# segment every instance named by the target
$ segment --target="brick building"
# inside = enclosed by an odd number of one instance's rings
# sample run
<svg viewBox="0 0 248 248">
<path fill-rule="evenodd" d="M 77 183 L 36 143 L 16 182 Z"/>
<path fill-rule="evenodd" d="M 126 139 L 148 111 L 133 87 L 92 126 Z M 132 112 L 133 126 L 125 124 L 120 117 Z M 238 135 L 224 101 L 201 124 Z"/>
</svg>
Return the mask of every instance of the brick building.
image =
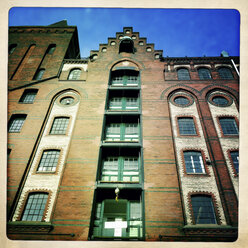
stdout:
<svg viewBox="0 0 248 248">
<path fill-rule="evenodd" d="M 89 58 L 80 58 L 77 30 L 76 26 L 68 26 L 65 20 L 49 26 L 29 26 L 9 27 L 9 38 L 8 179 L 7 235 L 11 239 L 58 240 L 122 240 L 171 241 L 232 241 L 237 238 L 238 214 L 238 135 L 239 57 L 230 57 L 224 52 L 218 57 L 163 57 L 162 50 L 157 50 L 130 27 L 124 27 L 122 32 L 116 33 L 116 37 L 106 38 L 106 44 L 100 44 L 98 51 L 91 51 Z"/>
</svg>

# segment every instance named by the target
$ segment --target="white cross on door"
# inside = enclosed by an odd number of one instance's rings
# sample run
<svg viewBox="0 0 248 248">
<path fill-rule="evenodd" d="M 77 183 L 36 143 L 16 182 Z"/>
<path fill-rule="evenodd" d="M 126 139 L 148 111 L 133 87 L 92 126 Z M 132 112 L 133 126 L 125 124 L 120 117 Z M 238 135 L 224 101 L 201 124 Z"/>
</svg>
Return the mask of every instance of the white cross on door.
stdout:
<svg viewBox="0 0 248 248">
<path fill-rule="evenodd" d="M 109 222 L 105 222 L 105 224 L 104 228 L 108 229 L 109 228 L 115 229 L 114 230 L 114 235 L 115 237 L 119 237 L 122 236 L 122 230 L 123 228 L 127 228 L 127 221 L 122 221 L 122 219 L 115 219 L 115 221 Z"/>
</svg>

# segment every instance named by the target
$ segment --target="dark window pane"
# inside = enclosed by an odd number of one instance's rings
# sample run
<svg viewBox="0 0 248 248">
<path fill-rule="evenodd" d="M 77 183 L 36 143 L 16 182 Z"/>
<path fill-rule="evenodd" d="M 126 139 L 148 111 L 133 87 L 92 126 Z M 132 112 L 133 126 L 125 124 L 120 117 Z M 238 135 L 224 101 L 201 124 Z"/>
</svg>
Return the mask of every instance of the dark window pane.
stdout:
<svg viewBox="0 0 248 248">
<path fill-rule="evenodd" d="M 196 224 L 216 224 L 216 219 L 215 215 L 214 208 L 211 197 L 207 196 L 192 196 L 191 198 L 192 202 L 192 206 L 193 210 L 194 218 Z"/>
<path fill-rule="evenodd" d="M 178 80 L 190 80 L 190 78 L 189 71 L 187 69 L 183 68 L 181 69 L 179 69 L 177 70 Z"/>
<path fill-rule="evenodd" d="M 178 118 L 178 122 L 180 135 L 196 135 L 196 131 L 194 122 L 193 118 Z"/>
<path fill-rule="evenodd" d="M 220 96 L 215 96 L 217 97 L 213 97 L 212 100 L 216 105 L 221 106 L 226 106 L 228 104 L 228 100 L 224 97 Z"/>
<path fill-rule="evenodd" d="M 231 152 L 230 152 L 233 164 L 237 174 L 239 173 L 239 152 L 237 151 L 233 151 Z"/>
<path fill-rule="evenodd" d="M 211 75 L 209 70 L 206 68 L 202 68 L 198 69 L 199 78 L 202 79 L 211 79 Z"/>
<path fill-rule="evenodd" d="M 189 100 L 185 97 L 181 96 L 179 96 L 175 98 L 174 101 L 176 104 L 181 105 L 185 105 L 189 104 Z"/>
<path fill-rule="evenodd" d="M 232 73 L 230 69 L 225 67 L 221 67 L 223 68 L 219 68 L 218 71 L 219 74 L 222 79 L 233 79 L 233 77 Z"/>
<path fill-rule="evenodd" d="M 224 135 L 238 135 L 238 128 L 236 122 L 234 118 L 221 118 L 219 119 L 221 126 L 222 130 Z"/>
</svg>

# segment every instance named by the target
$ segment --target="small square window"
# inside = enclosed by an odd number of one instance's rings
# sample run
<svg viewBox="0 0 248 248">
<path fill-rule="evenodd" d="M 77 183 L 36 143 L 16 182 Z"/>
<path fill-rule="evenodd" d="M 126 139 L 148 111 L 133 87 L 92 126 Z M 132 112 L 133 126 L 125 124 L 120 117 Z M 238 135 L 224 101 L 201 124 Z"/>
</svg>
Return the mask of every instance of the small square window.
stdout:
<svg viewBox="0 0 248 248">
<path fill-rule="evenodd" d="M 58 150 L 47 150 L 43 152 L 39 165 L 37 169 L 38 172 L 55 172 L 56 170 L 57 165 L 59 157 L 60 151 Z"/>
<path fill-rule="evenodd" d="M 201 152 L 191 151 L 185 151 L 184 153 L 183 151 L 184 157 L 184 158 L 186 170 L 187 173 L 205 173 L 205 170 L 203 161 L 202 157 Z"/>
<path fill-rule="evenodd" d="M 219 119 L 222 130 L 224 135 L 238 135 L 239 133 L 238 128 L 236 122 L 234 118 L 221 118 Z"/>
<path fill-rule="evenodd" d="M 180 135 L 197 135 L 196 130 L 193 118 L 189 117 L 181 117 L 183 118 L 178 118 L 178 122 L 179 130 Z"/>
<path fill-rule="evenodd" d="M 35 97 L 37 94 L 38 90 L 36 89 L 28 89 L 24 91 L 21 97 L 19 102 L 21 103 L 25 103 L 30 104 L 34 102 Z"/>
<path fill-rule="evenodd" d="M 51 130 L 50 129 L 50 134 L 66 134 L 66 132 L 68 125 L 69 121 L 69 117 L 56 117 L 53 122 Z"/>
<path fill-rule="evenodd" d="M 9 126 L 8 131 L 10 133 L 17 133 L 21 131 L 23 125 L 26 118 L 26 115 L 13 115 L 10 120 L 9 122 Z"/>
</svg>

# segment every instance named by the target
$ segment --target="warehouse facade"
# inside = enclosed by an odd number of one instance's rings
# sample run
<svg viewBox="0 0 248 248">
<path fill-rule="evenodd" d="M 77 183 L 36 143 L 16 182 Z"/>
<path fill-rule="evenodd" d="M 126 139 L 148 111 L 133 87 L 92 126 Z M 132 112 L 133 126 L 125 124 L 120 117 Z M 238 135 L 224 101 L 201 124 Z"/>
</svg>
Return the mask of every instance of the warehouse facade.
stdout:
<svg viewBox="0 0 248 248">
<path fill-rule="evenodd" d="M 220 57 L 163 57 L 162 50 L 155 50 L 154 45 L 149 43 L 130 27 L 126 27 L 114 37 L 108 38 L 107 44 L 100 44 L 98 51 L 91 51 L 89 58 L 80 58 L 77 29 L 64 21 L 48 26 L 10 27 L 9 36 L 8 175 L 8 237 L 12 239 L 59 240 L 136 240 L 159 241 L 234 241 L 237 237 L 238 216 L 239 130 L 239 114 L 238 110 L 239 88 L 239 57 L 230 57 L 224 51 Z"/>
</svg>

